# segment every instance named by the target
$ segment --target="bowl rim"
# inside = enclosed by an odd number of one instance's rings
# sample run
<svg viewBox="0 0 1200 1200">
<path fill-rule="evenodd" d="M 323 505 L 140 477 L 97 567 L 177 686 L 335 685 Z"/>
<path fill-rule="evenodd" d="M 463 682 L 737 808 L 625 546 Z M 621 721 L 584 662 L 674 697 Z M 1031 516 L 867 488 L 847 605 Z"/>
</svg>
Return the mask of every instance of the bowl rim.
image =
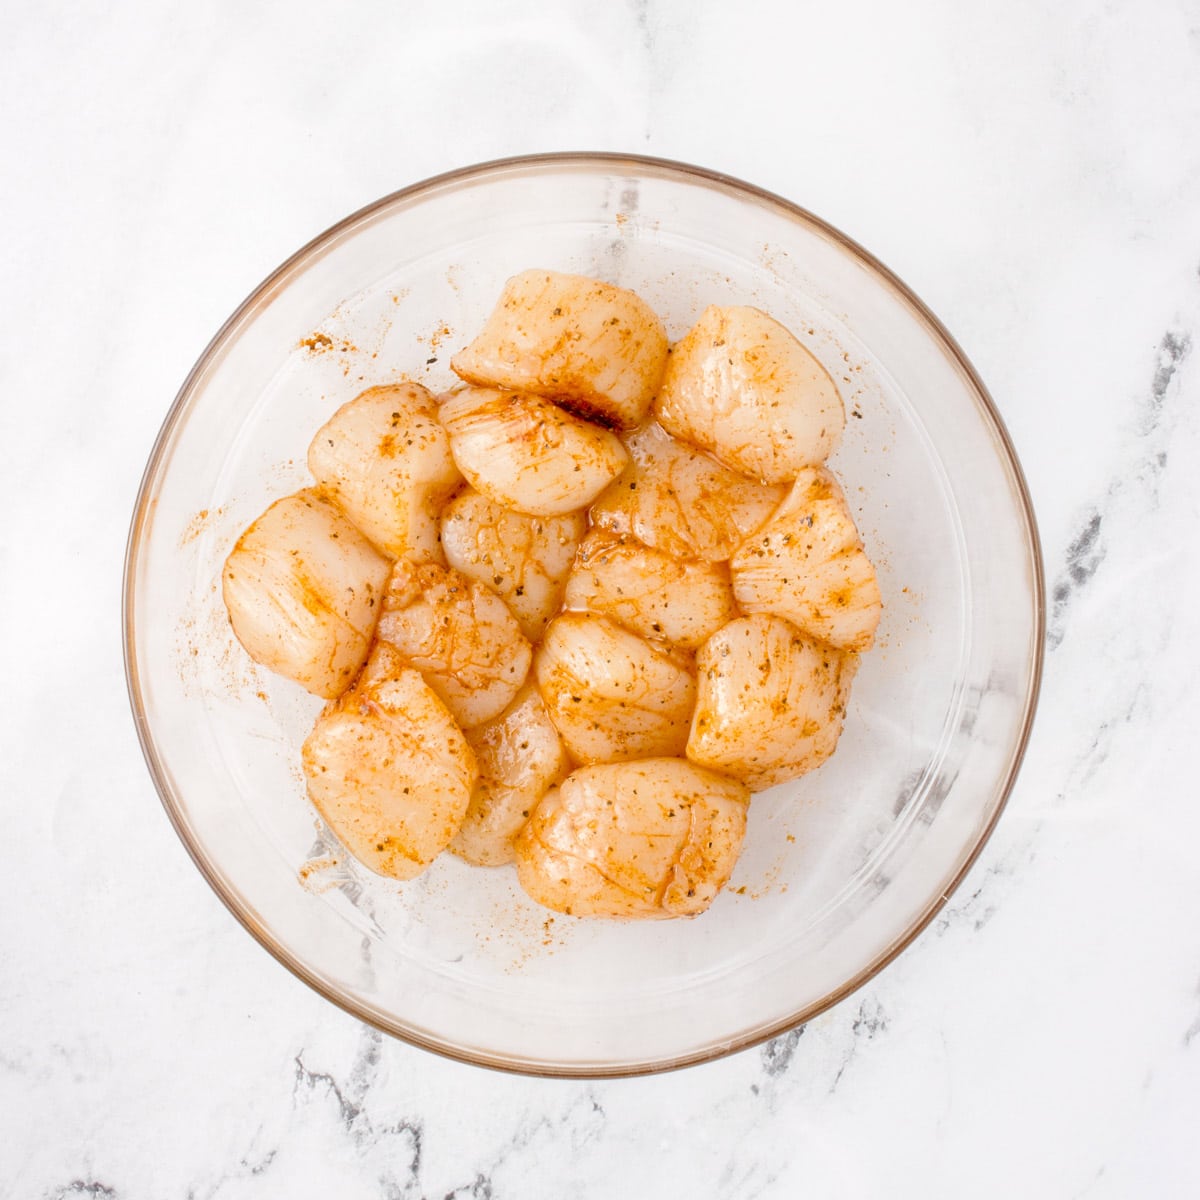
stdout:
<svg viewBox="0 0 1200 1200">
<path fill-rule="evenodd" d="M 282 966 L 328 1001 L 389 1036 L 459 1062 L 533 1077 L 587 1079 L 619 1078 L 655 1074 L 713 1061 L 759 1045 L 797 1028 L 855 993 L 907 949 L 939 914 L 977 860 L 1005 809 L 1025 757 L 1040 694 L 1045 654 L 1046 614 L 1043 554 L 1030 492 L 1010 435 L 989 392 L 967 355 L 931 309 L 889 268 L 857 242 L 809 210 L 773 192 L 715 170 L 666 158 L 619 152 L 563 151 L 504 157 L 462 167 L 430 177 L 381 197 L 336 222 L 292 254 L 253 289 L 213 336 L 182 383 L 155 438 L 139 487 L 126 545 L 122 583 L 122 636 L 124 671 L 131 710 L 142 754 L 167 817 L 198 870 L 231 914 Z M 963 374 L 997 440 L 1000 456 L 1011 471 L 1023 520 L 1033 580 L 1033 658 L 1019 731 L 1006 768 L 993 814 L 964 855 L 950 883 L 934 895 L 901 936 L 833 991 L 770 1025 L 699 1050 L 663 1059 L 611 1066 L 530 1061 L 472 1050 L 437 1040 L 344 993 L 318 976 L 249 912 L 190 834 L 158 753 L 145 710 L 135 644 L 134 601 L 138 552 L 153 508 L 150 486 L 197 382 L 225 346 L 238 326 L 272 298 L 284 278 L 306 260 L 316 258 L 355 226 L 389 208 L 444 188 L 514 171 L 593 167 L 636 175 L 647 172 L 732 193 L 815 230 L 837 244 L 888 286 L 938 341 Z"/>
</svg>

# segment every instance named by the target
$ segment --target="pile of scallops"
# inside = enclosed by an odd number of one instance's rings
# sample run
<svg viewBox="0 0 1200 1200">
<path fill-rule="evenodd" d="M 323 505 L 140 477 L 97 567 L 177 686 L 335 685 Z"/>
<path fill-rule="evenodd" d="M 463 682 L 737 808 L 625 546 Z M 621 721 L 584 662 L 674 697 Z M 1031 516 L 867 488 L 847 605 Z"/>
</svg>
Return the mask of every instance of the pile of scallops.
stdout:
<svg viewBox="0 0 1200 1200">
<path fill-rule="evenodd" d="M 316 484 L 277 501 L 244 532 L 225 562 L 222 591 L 234 632 L 252 658 L 328 701 L 301 750 L 309 799 L 349 852 L 374 873 L 411 880 L 445 849 L 481 867 L 513 863 L 524 892 L 549 909 L 578 916 L 665 918 L 702 913 L 728 880 L 742 846 L 750 794 L 810 772 L 835 751 L 858 656 L 871 644 L 882 609 L 878 584 L 838 483 L 824 464 L 844 430 L 844 405 L 828 373 L 788 329 L 754 307 L 711 307 L 673 348 L 657 315 L 634 293 L 597 280 L 536 269 L 510 279 L 479 336 L 451 360 L 462 385 L 438 397 L 413 381 L 371 388 L 342 406 L 314 436 L 307 459 Z"/>
</svg>

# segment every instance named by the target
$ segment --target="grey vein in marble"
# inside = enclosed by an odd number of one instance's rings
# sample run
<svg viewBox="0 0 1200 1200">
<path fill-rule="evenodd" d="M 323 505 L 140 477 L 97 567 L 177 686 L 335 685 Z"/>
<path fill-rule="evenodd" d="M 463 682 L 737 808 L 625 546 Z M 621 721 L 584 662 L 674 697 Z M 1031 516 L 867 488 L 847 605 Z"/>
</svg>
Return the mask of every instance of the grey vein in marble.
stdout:
<svg viewBox="0 0 1200 1200">
<path fill-rule="evenodd" d="M 768 1078 L 776 1078 L 788 1070 L 794 1057 L 799 1042 L 805 1031 L 806 1026 L 802 1025 L 766 1042 L 759 1051 L 763 1071 Z"/>
<path fill-rule="evenodd" d="M 278 1153 L 278 1148 L 273 1148 L 256 1161 L 251 1161 L 248 1155 L 241 1158 L 240 1165 L 252 1178 L 264 1173 L 274 1161 Z"/>
<path fill-rule="evenodd" d="M 358 1049 L 349 1073 L 344 1082 L 339 1082 L 332 1072 L 311 1070 L 305 1063 L 302 1050 L 294 1056 L 294 1101 L 305 1093 L 312 1095 L 323 1092 L 335 1102 L 339 1124 L 357 1149 L 372 1148 L 385 1143 L 389 1144 L 388 1164 L 379 1175 L 380 1192 L 390 1200 L 395 1200 L 419 1194 L 424 1132 L 424 1123 L 416 1118 L 377 1124 L 368 1111 L 368 1097 L 378 1077 L 382 1039 L 379 1031 L 363 1025 Z M 393 1170 L 399 1150 L 401 1176 Z"/>
<path fill-rule="evenodd" d="M 742 1200 L 756 1200 L 777 1182 L 778 1176 L 775 1172 L 764 1171 L 759 1163 L 751 1161 L 738 1171 L 731 1162 L 725 1167 L 717 1183 L 718 1196 L 735 1196 Z"/>
<path fill-rule="evenodd" d="M 1149 401 L 1143 416 L 1142 434 L 1151 432 L 1161 419 L 1163 408 L 1169 388 L 1181 365 L 1192 350 L 1192 337 L 1185 331 L 1168 331 L 1164 336 L 1159 348 L 1158 359 L 1151 385 Z"/>
<path fill-rule="evenodd" d="M 586 1088 L 556 1121 L 545 1115 L 532 1122 L 523 1122 L 508 1141 L 490 1161 L 476 1171 L 472 1179 L 447 1191 L 443 1198 L 468 1196 L 475 1200 L 490 1200 L 501 1193 L 496 1191 L 495 1177 L 512 1158 L 548 1135 L 552 1145 L 563 1131 L 567 1131 L 570 1147 L 577 1152 L 585 1145 L 599 1137 L 607 1120 L 605 1110 L 592 1088 Z"/>
<path fill-rule="evenodd" d="M 443 1200 L 494 1200 L 495 1195 L 490 1177 L 478 1174 L 471 1183 L 462 1185 L 444 1194 Z"/>
<path fill-rule="evenodd" d="M 386 1136 L 406 1135 L 412 1145 L 411 1172 L 414 1178 L 419 1176 L 423 1130 L 420 1122 L 403 1121 L 377 1128 L 366 1111 L 367 1098 L 376 1080 L 379 1067 L 382 1035 L 379 1031 L 364 1025 L 361 1032 L 360 1045 L 348 1077 L 343 1085 L 331 1073 L 314 1071 L 305 1066 L 302 1050 L 295 1057 L 295 1095 L 302 1089 L 312 1092 L 321 1086 L 336 1100 L 342 1125 L 358 1144 L 372 1143 Z"/>
<path fill-rule="evenodd" d="M 882 1005 L 872 997 L 865 997 L 861 1000 L 851 1028 L 851 1042 L 843 1060 L 830 1084 L 828 1091 L 830 1095 L 837 1089 L 845 1073 L 857 1056 L 861 1046 L 872 1041 L 889 1029 L 889 1019 Z"/>
<path fill-rule="evenodd" d="M 1100 539 L 1103 521 L 1102 513 L 1092 508 L 1086 515 L 1079 531 L 1067 548 L 1065 565 L 1052 591 L 1053 608 L 1049 624 L 1048 643 L 1051 648 L 1057 647 L 1065 637 L 1067 613 L 1076 594 L 1090 582 L 1104 560 L 1106 549 Z"/>
<path fill-rule="evenodd" d="M 1199 982 L 1194 990 L 1194 997 L 1197 1002 L 1198 1007 L 1197 1014 L 1186 1030 L 1183 1037 L 1183 1045 L 1185 1049 L 1190 1046 L 1191 1042 L 1200 1034 L 1200 984 Z"/>
<path fill-rule="evenodd" d="M 1059 646 L 1067 634 L 1069 613 L 1078 595 L 1090 584 L 1106 557 L 1107 547 L 1102 537 L 1106 510 L 1131 487 L 1143 492 L 1152 505 L 1157 500 L 1157 479 L 1168 463 L 1169 423 L 1166 419 L 1172 398 L 1178 401 L 1180 389 L 1175 385 L 1180 368 L 1191 352 L 1193 339 L 1187 329 L 1173 328 L 1164 333 L 1159 345 L 1149 387 L 1138 414 L 1137 433 L 1148 445 L 1141 446 L 1131 462 L 1124 464 L 1110 485 L 1102 502 L 1087 509 L 1066 551 L 1065 562 L 1052 587 L 1047 643 L 1051 651 Z"/>
<path fill-rule="evenodd" d="M 654 41 L 649 22 L 649 0 L 632 0 L 632 8 L 635 20 L 640 33 L 644 49 L 648 55 L 654 52 Z"/>
</svg>

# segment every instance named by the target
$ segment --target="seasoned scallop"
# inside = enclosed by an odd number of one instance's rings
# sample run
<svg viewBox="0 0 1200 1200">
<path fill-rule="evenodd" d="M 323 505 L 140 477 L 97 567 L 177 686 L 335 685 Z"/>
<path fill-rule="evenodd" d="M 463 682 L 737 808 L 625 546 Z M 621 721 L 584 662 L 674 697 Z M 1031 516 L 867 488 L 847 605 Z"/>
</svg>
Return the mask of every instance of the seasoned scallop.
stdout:
<svg viewBox="0 0 1200 1200">
<path fill-rule="evenodd" d="M 498 593 L 517 618 L 526 637 L 533 641 L 540 639 L 547 623 L 560 607 L 566 579 L 587 523 L 582 511 L 555 517 L 537 517 L 515 512 L 468 488 L 445 507 L 441 521 L 442 544 L 450 565 Z"/>
<path fill-rule="evenodd" d="M 603 617 L 569 612 L 552 621 L 536 654 L 534 668 L 538 686 L 551 718 L 573 756 L 583 762 L 609 762 L 649 756 L 683 755 L 695 694 L 695 680 L 688 668 L 636 635 Z"/>
<path fill-rule="evenodd" d="M 831 473 L 822 468 L 809 468 L 800 474 L 787 498 L 769 521 L 736 552 L 731 562 L 734 595 L 745 612 L 769 612 L 784 617 L 814 637 L 841 649 L 859 651 L 870 647 L 883 609 L 874 567 L 867 556 L 841 490 Z"/>
<path fill-rule="evenodd" d="M 350 852 L 375 873 L 401 880 L 413 878 L 451 841 L 467 810 L 477 772 L 474 754 L 448 710 L 417 672 L 393 662 L 380 663 L 374 654 L 368 670 L 356 686 L 324 709 L 302 749 L 302 763 L 311 801 Z"/>
<path fill-rule="evenodd" d="M 731 589 L 728 571 L 723 564 L 681 559 L 646 546 L 629 536 L 595 528 L 582 542 L 565 591 L 566 608 L 605 615 L 648 640 L 694 650 L 725 623 L 739 615 Z"/>
<path fill-rule="evenodd" d="M 549 398 L 580 415 L 617 428 L 632 428 L 643 418 L 662 376 L 668 353 L 667 335 L 657 315 L 635 293 L 595 279 L 543 270 L 529 270 L 510 279 L 481 333 L 451 360 L 452 369 L 470 383 L 524 390 Z"/>
<path fill-rule="evenodd" d="M 643 761 L 583 767 L 572 773 L 558 789 L 550 792 L 518 836 L 516 846 L 518 878 L 523 889 L 538 903 L 568 915 L 652 919 L 693 916 L 705 911 L 731 875 L 744 839 L 748 794 L 743 786 L 678 758 L 651 758 Z"/>
<path fill-rule="evenodd" d="M 771 483 L 792 480 L 803 467 L 822 463 L 837 446 L 845 424 L 844 406 L 832 379 L 818 361 L 784 326 L 756 308 L 708 306 L 695 326 L 674 348 L 654 408 L 655 416 L 669 432 L 715 454 L 725 465 Z"/>
<path fill-rule="evenodd" d="M 222 576 L 223 597 L 235 635 L 253 659 L 323 698 L 334 698 L 348 687 L 366 659 L 390 565 L 336 507 L 312 490 L 303 490 L 274 503 L 244 532 L 225 561 Z"/>
<path fill-rule="evenodd" d="M 533 651 L 502 600 L 479 583 L 454 570 L 431 564 L 418 566 L 398 560 L 386 587 L 376 637 L 394 650 L 407 664 L 417 668 L 464 729 L 495 717 L 511 703 L 528 675 Z"/>
<path fill-rule="evenodd" d="M 698 695 L 686 756 L 701 765 L 730 774 L 744 781 L 752 791 L 759 791 L 811 771 L 832 754 L 840 737 L 850 685 L 857 666 L 857 655 L 846 655 L 807 638 L 789 622 L 769 614 L 736 619 L 712 636 L 697 655 Z"/>
<path fill-rule="evenodd" d="M 764 523 L 787 493 L 785 485 L 765 485 L 729 469 L 693 447 L 672 438 L 658 424 L 649 424 L 624 438 L 632 461 L 622 474 L 597 498 L 590 511 L 593 523 L 617 533 L 630 534 L 647 545 L 679 557 L 694 557 L 710 561 L 726 561 L 742 541 Z"/>
<path fill-rule="evenodd" d="M 314 437 L 308 452 L 308 465 L 322 492 L 334 500 L 369 539 L 388 556 L 416 561 L 441 561 L 438 539 L 438 511 L 462 480 L 451 454 L 448 438 L 437 417 L 435 400 L 426 389 L 413 382 L 371 388 L 341 407 Z"/>
<path fill-rule="evenodd" d="M 531 394 L 468 387 L 445 398 L 438 414 L 448 433 L 455 462 L 474 489 L 499 504 L 535 516 L 558 516 L 586 507 L 623 469 L 629 457 L 616 435 Z"/>
<path fill-rule="evenodd" d="M 528 682 L 505 712 L 492 720 L 467 731 L 467 740 L 475 753 L 480 772 L 464 820 L 448 849 L 472 864 L 496 867 L 514 860 L 513 840 L 550 787 L 561 781 L 571 768 L 565 749 L 535 686 Z"/>
</svg>

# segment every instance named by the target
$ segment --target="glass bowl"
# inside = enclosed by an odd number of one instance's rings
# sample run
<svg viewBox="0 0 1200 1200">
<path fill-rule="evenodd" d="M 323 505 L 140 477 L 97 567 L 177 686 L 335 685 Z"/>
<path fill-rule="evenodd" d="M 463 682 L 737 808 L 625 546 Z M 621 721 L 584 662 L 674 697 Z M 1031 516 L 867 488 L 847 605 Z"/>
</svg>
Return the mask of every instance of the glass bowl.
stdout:
<svg viewBox="0 0 1200 1200">
<path fill-rule="evenodd" d="M 627 1075 L 704 1061 L 777 1035 L 839 1001 L 888 963 L 930 921 L 976 857 L 999 816 L 1022 757 L 1038 692 L 1043 638 L 1043 586 L 1034 514 L 1011 443 L 981 381 L 943 326 L 897 278 L 856 244 L 803 209 L 746 184 L 694 167 L 630 156 L 570 153 L 509 160 L 468 168 L 408 188 L 355 213 L 299 251 L 259 287 L 219 331 L 184 383 L 152 451 L 133 520 L 126 563 L 124 629 L 129 691 L 146 760 L 169 816 L 201 872 L 233 913 L 274 956 L 322 995 L 388 1033 L 464 1061 L 563 1077 Z M 838 753 L 817 772 L 754 798 L 744 852 L 729 886 L 695 921 L 616 923 L 557 917 L 524 898 L 511 868 L 479 869 L 443 854 L 421 878 L 403 885 L 375 877 L 346 856 L 306 800 L 297 752 L 321 702 L 253 665 L 233 637 L 220 600 L 220 565 L 239 532 L 273 500 L 308 483 L 304 459 L 309 438 L 337 406 L 366 387 L 408 375 L 436 389 L 450 384 L 449 355 L 476 332 L 507 277 L 532 265 L 605 277 L 645 296 L 678 338 L 708 303 L 757 305 L 798 332 L 839 383 L 850 419 L 834 462 L 879 575 L 886 608 L 877 647 L 863 658 Z"/>
</svg>

